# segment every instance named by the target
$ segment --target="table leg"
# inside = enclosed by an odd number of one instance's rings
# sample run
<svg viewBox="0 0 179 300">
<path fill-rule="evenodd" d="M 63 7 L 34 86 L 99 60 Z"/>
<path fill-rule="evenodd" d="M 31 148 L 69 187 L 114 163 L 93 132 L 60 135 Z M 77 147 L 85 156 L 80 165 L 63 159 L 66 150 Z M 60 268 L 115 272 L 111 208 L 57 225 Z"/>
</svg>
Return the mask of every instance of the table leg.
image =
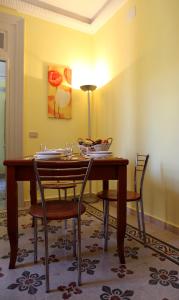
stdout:
<svg viewBox="0 0 179 300">
<path fill-rule="evenodd" d="M 35 177 L 34 179 L 30 181 L 30 194 L 31 204 L 36 204 L 37 202 L 37 193 L 36 182 Z"/>
<path fill-rule="evenodd" d="M 14 269 L 16 261 L 18 248 L 18 200 L 17 183 L 15 177 L 15 168 L 11 167 L 7 167 L 7 229 L 9 238 L 10 246 L 10 258 L 9 269 Z"/>
<path fill-rule="evenodd" d="M 109 188 L 109 181 L 107 180 L 103 180 L 103 190 L 108 190 Z"/>
<path fill-rule="evenodd" d="M 106 190 L 110 189 L 109 188 L 109 181 L 107 180 L 103 180 L 103 191 Z M 103 222 L 105 225 L 105 219 L 106 217 L 105 212 L 105 208 L 104 210 L 105 204 L 103 199 L 103 215 L 104 217 Z"/>
<path fill-rule="evenodd" d="M 124 241 L 126 229 L 126 208 L 127 180 L 127 167 L 125 166 L 120 166 L 118 173 L 117 193 L 118 198 L 117 205 L 117 241 L 118 253 L 120 261 L 121 264 L 125 264 L 124 245 Z"/>
<path fill-rule="evenodd" d="M 36 182 L 35 177 L 34 179 L 30 181 L 30 195 L 31 205 L 33 205 L 37 203 L 37 193 Z M 34 219 L 33 217 L 32 223 L 32 227 L 34 227 Z"/>
</svg>

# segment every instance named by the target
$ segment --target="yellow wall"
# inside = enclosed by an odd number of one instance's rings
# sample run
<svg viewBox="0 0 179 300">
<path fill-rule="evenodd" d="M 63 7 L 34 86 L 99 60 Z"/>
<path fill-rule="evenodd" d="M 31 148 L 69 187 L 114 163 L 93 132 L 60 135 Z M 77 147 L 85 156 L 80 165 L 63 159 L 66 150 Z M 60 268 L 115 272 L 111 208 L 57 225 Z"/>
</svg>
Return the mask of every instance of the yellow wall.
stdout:
<svg viewBox="0 0 179 300">
<path fill-rule="evenodd" d="M 64 147 L 65 143 L 76 142 L 78 137 L 86 136 L 87 132 L 87 100 L 81 90 L 73 89 L 72 96 L 72 120 L 66 120 L 50 119 L 47 115 L 47 68 L 48 64 L 55 64 L 66 65 L 72 68 L 72 76 L 77 73 L 79 66 L 79 72 L 78 76 L 80 77 L 80 67 L 82 64 L 87 65 L 91 62 L 91 42 L 92 40 L 90 36 L 67 28 L 46 22 L 31 17 L 25 16 L 25 79 L 24 110 L 24 154 L 32 154 L 38 151 L 41 143 L 47 145 L 48 148 L 60 147 Z M 38 139 L 30 139 L 28 135 L 30 130 L 36 131 L 40 134 Z M 25 199 L 29 198 L 29 194 L 26 190 Z"/>
<path fill-rule="evenodd" d="M 49 147 L 63 147 L 66 142 L 76 141 L 78 137 L 86 135 L 87 131 L 87 124 L 86 120 L 87 112 L 87 108 L 82 91 L 73 89 L 72 98 L 72 120 L 61 120 L 48 118 L 47 113 L 47 68 L 48 64 L 54 64 L 67 65 L 72 68 L 72 74 L 77 71 L 73 69 L 74 63 L 78 67 L 81 63 L 88 64 L 91 60 L 91 37 L 85 34 L 53 24 L 30 17 L 25 16 L 25 70 L 24 121 L 24 138 L 25 154 L 31 154 L 38 150 L 40 143 L 45 144 Z M 30 130 L 38 131 L 39 135 L 39 139 L 29 139 L 28 134 Z"/>
<path fill-rule="evenodd" d="M 110 136 L 114 137 L 113 151 L 117 154 L 130 159 L 130 165 L 128 175 L 128 185 L 130 185 L 131 173 L 136 152 L 150 153 L 150 159 L 144 189 L 145 209 L 146 213 L 174 225 L 179 226 L 179 162 L 178 158 L 179 150 L 178 122 L 179 100 L 178 80 L 179 76 L 179 0 L 130 0 L 118 12 L 94 37 L 96 60 L 102 59 L 108 67 L 110 81 L 103 87 L 97 90 L 94 105 L 96 109 L 96 136 Z M 128 10 L 136 5 L 136 17 L 128 21 Z"/>
</svg>

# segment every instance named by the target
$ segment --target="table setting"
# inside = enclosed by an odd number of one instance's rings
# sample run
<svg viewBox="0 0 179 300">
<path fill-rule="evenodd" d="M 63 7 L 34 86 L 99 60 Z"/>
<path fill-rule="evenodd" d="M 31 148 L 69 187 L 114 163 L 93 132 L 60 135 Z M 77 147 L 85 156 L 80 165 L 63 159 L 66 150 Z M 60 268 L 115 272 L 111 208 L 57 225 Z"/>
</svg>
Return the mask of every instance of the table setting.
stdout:
<svg viewBox="0 0 179 300">
<path fill-rule="evenodd" d="M 66 143 L 64 148 L 54 148 L 50 149 L 45 145 L 41 144 L 40 147 L 40 151 L 37 151 L 34 155 L 35 158 L 38 159 L 45 159 L 60 158 L 71 157 L 73 153 L 73 144 L 67 143 Z"/>
<path fill-rule="evenodd" d="M 68 156 L 68 154 L 66 150 L 67 149 L 45 149 L 47 150 L 36 152 L 37 153 L 33 156 L 36 158 L 41 159 L 56 158 L 59 157 L 63 157 Z"/>
<path fill-rule="evenodd" d="M 86 158 L 95 158 L 93 159 L 103 158 L 107 157 L 112 156 L 113 152 L 109 149 L 112 143 L 112 138 L 103 139 L 98 139 L 94 140 L 87 138 L 84 139 L 79 137 L 76 143 L 66 143 L 64 147 L 65 148 L 50 148 L 50 149 L 45 145 L 41 144 L 40 147 L 40 151 L 37 151 L 33 156 L 37 159 L 60 159 L 60 158 L 64 159 L 68 158 L 72 159 L 76 156 L 80 156 Z M 75 147 L 75 152 L 74 150 Z"/>
</svg>

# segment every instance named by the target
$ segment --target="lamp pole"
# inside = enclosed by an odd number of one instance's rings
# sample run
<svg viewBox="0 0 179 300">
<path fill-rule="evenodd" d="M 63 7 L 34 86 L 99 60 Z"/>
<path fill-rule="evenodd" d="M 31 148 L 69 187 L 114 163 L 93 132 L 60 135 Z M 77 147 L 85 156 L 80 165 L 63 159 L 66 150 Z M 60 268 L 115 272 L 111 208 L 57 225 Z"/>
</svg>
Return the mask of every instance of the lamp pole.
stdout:
<svg viewBox="0 0 179 300">
<path fill-rule="evenodd" d="M 88 136 L 91 140 L 91 115 L 90 100 L 90 91 L 89 90 L 87 91 L 88 95 Z"/>
<path fill-rule="evenodd" d="M 92 92 L 93 91 L 97 88 L 95 85 L 83 85 L 79 87 L 81 88 L 80 89 L 86 92 L 87 92 L 88 102 L 88 138 L 91 139 L 91 114 L 90 99 L 90 95 Z M 89 193 L 91 196 L 92 192 L 92 185 L 90 180 L 89 185 Z"/>
<path fill-rule="evenodd" d="M 90 93 L 96 89 L 97 87 L 94 85 L 83 85 L 79 87 L 84 91 L 87 92 L 88 100 L 88 138 L 92 139 L 91 138 L 91 114 L 90 99 Z"/>
</svg>

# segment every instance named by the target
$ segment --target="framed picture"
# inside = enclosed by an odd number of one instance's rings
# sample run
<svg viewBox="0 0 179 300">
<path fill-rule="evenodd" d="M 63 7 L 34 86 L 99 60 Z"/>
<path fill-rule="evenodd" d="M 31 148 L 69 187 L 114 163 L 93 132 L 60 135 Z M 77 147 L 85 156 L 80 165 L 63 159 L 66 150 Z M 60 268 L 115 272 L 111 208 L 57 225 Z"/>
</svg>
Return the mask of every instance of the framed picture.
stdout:
<svg viewBox="0 0 179 300">
<path fill-rule="evenodd" d="M 70 68 L 66 66 L 50 65 L 48 67 L 48 117 L 52 118 L 63 119 L 71 119 L 72 97 L 72 91 L 71 84 L 72 72 Z"/>
</svg>

